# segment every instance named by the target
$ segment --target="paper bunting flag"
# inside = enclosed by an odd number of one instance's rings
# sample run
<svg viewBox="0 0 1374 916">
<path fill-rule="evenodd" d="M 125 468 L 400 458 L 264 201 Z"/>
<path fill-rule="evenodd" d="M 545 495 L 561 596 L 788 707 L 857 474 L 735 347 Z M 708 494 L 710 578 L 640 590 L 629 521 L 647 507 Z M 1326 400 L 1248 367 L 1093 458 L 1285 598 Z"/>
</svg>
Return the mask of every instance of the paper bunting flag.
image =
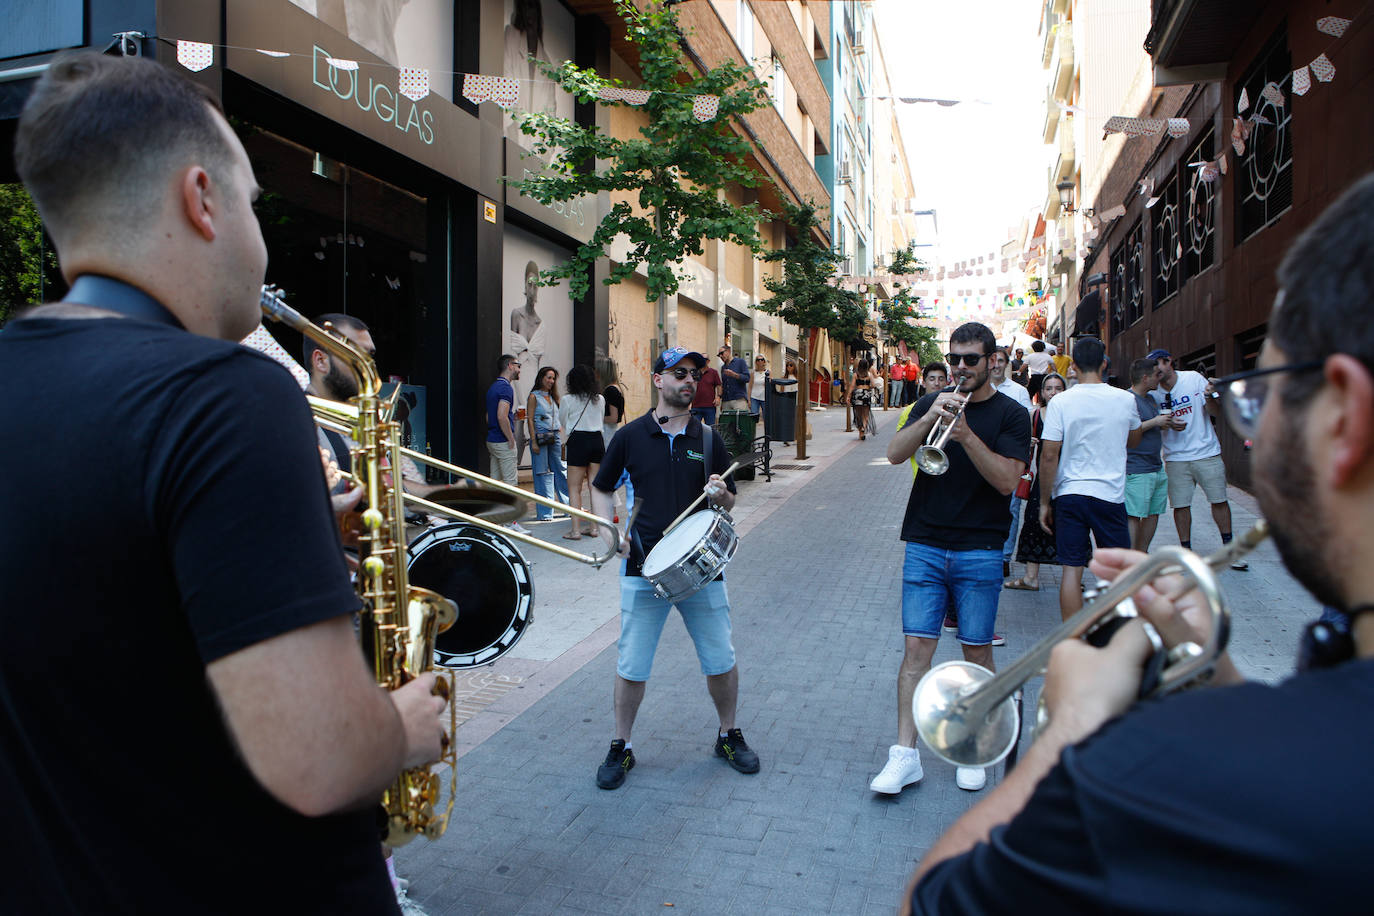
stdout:
<svg viewBox="0 0 1374 916">
<path fill-rule="evenodd" d="M 1202 181 L 1210 184 L 1216 181 L 1220 175 L 1217 166 L 1211 163 L 1204 163 L 1201 168 L 1199 173 L 1199 177 Z"/>
<path fill-rule="evenodd" d="M 1217 166 L 1221 174 L 1224 175 L 1227 173 L 1227 161 L 1225 153 L 1224 152 L 1218 157 Z"/>
<path fill-rule="evenodd" d="M 623 101 L 629 104 L 638 106 L 647 103 L 650 93 L 646 90 L 633 90 L 620 87 L 604 86 L 598 92 L 598 97 L 604 101 Z"/>
<path fill-rule="evenodd" d="M 1303 66 L 1294 71 L 1293 70 L 1291 87 L 1294 94 L 1300 96 L 1304 95 L 1311 89 L 1311 75 L 1307 66 Z"/>
<path fill-rule="evenodd" d="M 1243 87 L 1237 105 L 1237 112 L 1242 113 L 1246 111 L 1250 105 L 1248 94 L 1248 90 Z"/>
<path fill-rule="evenodd" d="M 1335 68 L 1333 64 L 1324 52 L 1316 59 L 1311 62 L 1310 67 L 1312 72 L 1320 82 L 1331 82 L 1335 75 Z"/>
<path fill-rule="evenodd" d="M 1250 132 L 1249 124 L 1244 119 L 1236 118 L 1233 122 L 1233 126 L 1231 136 L 1232 146 L 1235 151 L 1237 156 L 1243 156 L 1245 152 L 1245 141 L 1249 138 Z"/>
<path fill-rule="evenodd" d="M 271 57 L 277 58 L 288 57 L 291 55 L 287 52 L 258 48 L 258 53 Z"/>
<path fill-rule="evenodd" d="M 177 40 L 177 59 L 180 64 L 192 72 L 199 72 L 211 66 L 213 62 L 213 45 L 206 43 L 183 40 Z"/>
<path fill-rule="evenodd" d="M 624 90 L 622 96 L 623 100 L 632 105 L 638 106 L 642 106 L 649 100 L 650 92 L 646 90 Z"/>
<path fill-rule="evenodd" d="M 605 101 L 611 101 L 618 100 L 622 91 L 620 88 L 611 86 L 602 86 L 598 91 L 598 99 Z"/>
<path fill-rule="evenodd" d="M 345 71 L 354 71 L 358 69 L 359 65 L 356 60 L 330 57 L 329 57 L 325 57 L 326 61 L 334 68 Z"/>
<path fill-rule="evenodd" d="M 492 101 L 507 111 L 518 103 L 519 97 L 519 82 L 516 78 L 493 77 Z"/>
<path fill-rule="evenodd" d="M 1145 205 L 1147 209 L 1153 208 L 1153 207 L 1161 198 L 1157 196 L 1151 196 L 1147 201 Z"/>
<path fill-rule="evenodd" d="M 1152 196 L 1155 183 L 1153 177 L 1148 177 L 1138 181 L 1139 192 L 1141 195 Z"/>
<path fill-rule="evenodd" d="M 1253 124 L 1271 125 L 1275 122 L 1255 111 L 1248 120 Z"/>
<path fill-rule="evenodd" d="M 465 98 L 477 104 L 490 100 L 507 110 L 515 105 L 519 97 L 519 84 L 517 79 L 478 74 L 465 74 L 462 93 Z"/>
<path fill-rule="evenodd" d="M 719 97 L 712 95 L 700 95 L 693 100 L 693 116 L 700 121 L 709 121 L 715 117 L 718 111 Z"/>
<path fill-rule="evenodd" d="M 1126 209 L 1124 205 L 1117 205 L 1102 212 L 1100 215 L 1104 222 L 1109 222 L 1120 217 L 1125 215 Z"/>
<path fill-rule="evenodd" d="M 1131 136 L 1153 135 L 1164 129 L 1167 122 L 1163 119 L 1126 117 L 1122 116 L 1111 116 L 1103 127 L 1105 133 L 1119 132 Z"/>
<path fill-rule="evenodd" d="M 1276 83 L 1272 82 L 1267 82 L 1262 91 L 1263 97 L 1279 108 L 1283 108 L 1285 103 L 1282 91 Z"/>
<path fill-rule="evenodd" d="M 304 390 L 309 386 L 310 379 L 305 369 L 296 362 L 265 328 L 261 323 L 253 332 L 241 341 L 242 345 L 262 353 L 287 369 L 295 378 L 300 387 Z"/>
<path fill-rule="evenodd" d="M 1332 16 L 1328 16 L 1318 20 L 1315 27 L 1322 33 L 1338 38 L 1341 38 L 1353 20 L 1344 18 Z"/>
<path fill-rule="evenodd" d="M 426 97 L 430 93 L 429 73 L 428 69 L 407 67 L 401 67 L 399 73 L 399 93 L 411 100 L 417 102 Z"/>
<path fill-rule="evenodd" d="M 1190 128 L 1190 123 L 1188 119 L 1184 118 L 1169 118 L 1167 124 L 1167 132 L 1170 137 L 1179 138 L 1186 136 Z"/>
</svg>

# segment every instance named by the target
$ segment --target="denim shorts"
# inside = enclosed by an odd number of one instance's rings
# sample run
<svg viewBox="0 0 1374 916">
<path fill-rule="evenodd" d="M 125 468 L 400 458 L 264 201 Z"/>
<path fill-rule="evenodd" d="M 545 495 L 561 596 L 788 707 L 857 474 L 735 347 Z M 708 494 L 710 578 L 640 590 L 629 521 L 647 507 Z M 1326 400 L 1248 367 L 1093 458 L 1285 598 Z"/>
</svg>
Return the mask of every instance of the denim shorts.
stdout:
<svg viewBox="0 0 1374 916">
<path fill-rule="evenodd" d="M 965 645 L 981 646 L 990 644 L 993 638 L 998 602 L 1002 589 L 1002 556 L 1000 548 L 969 550 L 948 550 L 907 541 L 903 570 L 902 593 L 902 625 L 904 635 L 938 640 L 947 610 L 956 610 L 958 619 L 958 640 Z"/>
<path fill-rule="evenodd" d="M 649 679 L 657 646 L 672 604 L 655 593 L 651 584 L 641 576 L 621 576 L 621 630 L 618 642 L 617 674 L 625 680 L 643 682 Z M 696 649 L 702 673 L 711 676 L 727 673 L 735 667 L 735 654 L 731 639 L 731 625 L 726 587 L 723 579 L 713 581 L 693 595 L 675 603 Z"/>
<path fill-rule="evenodd" d="M 1086 566 L 1091 555 L 1090 533 L 1099 548 L 1126 548 L 1131 545 L 1125 505 L 1079 494 L 1067 494 L 1053 499 L 1053 523 L 1058 564 L 1074 568 Z"/>
</svg>

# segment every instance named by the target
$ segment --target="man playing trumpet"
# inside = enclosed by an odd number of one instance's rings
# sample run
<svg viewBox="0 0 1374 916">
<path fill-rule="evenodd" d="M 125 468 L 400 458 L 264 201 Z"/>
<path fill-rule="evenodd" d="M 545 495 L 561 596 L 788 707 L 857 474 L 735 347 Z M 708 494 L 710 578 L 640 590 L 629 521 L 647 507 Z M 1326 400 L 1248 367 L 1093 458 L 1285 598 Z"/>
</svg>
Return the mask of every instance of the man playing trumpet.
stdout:
<svg viewBox="0 0 1374 916">
<path fill-rule="evenodd" d="M 935 913 L 1024 911 L 1224 914 L 1266 912 L 1362 912 L 1368 825 L 1374 816 L 1368 772 L 1374 742 L 1365 726 L 1374 685 L 1374 452 L 1374 176 L 1366 176 L 1300 236 L 1278 270 L 1279 289 L 1257 368 L 1219 381 L 1225 416 L 1238 435 L 1253 440 L 1254 488 L 1285 565 L 1318 599 L 1352 618 L 1347 659 L 1327 652 L 1328 670 L 1304 672 L 1280 685 L 1245 684 L 1223 654 L 1211 683 L 1226 685 L 1135 705 L 1149 646 L 1142 623 L 1130 622 L 1102 649 L 1072 639 L 1055 647 L 1043 690 L 1051 723 L 998 788 L 951 827 L 921 862 L 903 912 Z M 1137 592 L 1134 602 L 1168 644 L 1207 641 L 1209 616 L 1196 591 L 1176 596 L 1177 585 L 1163 578 Z M 1114 580 L 1144 555 L 1126 550 L 1103 550 L 1092 563 L 1097 576 Z M 1332 772 L 1354 781 L 1331 786 Z"/>
<path fill-rule="evenodd" d="M 1031 441 L 1028 413 L 1011 398 L 996 391 L 990 380 L 990 356 L 997 347 L 992 331 L 980 323 L 966 323 L 953 332 L 947 357 L 954 389 L 925 395 L 912 407 L 908 423 L 892 437 L 886 453 L 891 464 L 905 464 L 930 437 L 937 425 L 952 424 L 942 446 L 948 469 L 940 475 L 922 471 L 914 478 L 900 536 L 906 542 L 902 590 L 902 623 L 905 651 L 898 678 L 898 735 L 885 768 L 870 782 L 870 790 L 892 795 L 923 778 L 911 705 L 916 685 L 930 667 L 948 607 L 957 609 L 959 638 L 965 659 L 993 670 L 992 643 L 999 596 L 1002 590 L 1002 547 L 1009 529 L 1008 499 L 1026 468 Z M 975 791 L 985 786 L 985 772 L 979 767 L 959 767 L 955 779 L 960 788 Z"/>
</svg>

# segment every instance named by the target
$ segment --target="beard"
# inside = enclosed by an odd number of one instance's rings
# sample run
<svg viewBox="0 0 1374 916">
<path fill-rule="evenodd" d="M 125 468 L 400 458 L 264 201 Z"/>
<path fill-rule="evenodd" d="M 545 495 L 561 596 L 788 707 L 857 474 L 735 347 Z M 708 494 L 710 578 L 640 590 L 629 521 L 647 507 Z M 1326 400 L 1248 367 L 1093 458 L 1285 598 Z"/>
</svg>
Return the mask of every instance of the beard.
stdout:
<svg viewBox="0 0 1374 916">
<path fill-rule="evenodd" d="M 1344 608 L 1344 600 L 1335 575 L 1327 562 L 1327 554 L 1332 543 L 1330 529 L 1315 493 L 1313 468 L 1304 448 L 1265 448 L 1258 442 L 1254 454 L 1254 482 L 1256 495 L 1264 517 L 1269 520 L 1273 539 L 1283 562 L 1291 574 L 1323 604 Z M 1276 443 L 1303 443 L 1302 430 L 1285 418 L 1278 435 L 1272 440 Z"/>
<path fill-rule="evenodd" d="M 331 363 L 329 371 L 323 378 L 322 385 L 326 394 L 331 398 L 338 401 L 348 401 L 359 394 L 359 385 L 352 372 L 341 367 L 339 360 L 331 358 Z"/>
<path fill-rule="evenodd" d="M 954 373 L 951 382 L 956 386 L 956 390 L 962 393 L 968 394 L 978 390 L 988 382 L 990 370 L 985 368 L 981 371 L 962 368 Z"/>
<path fill-rule="evenodd" d="M 695 395 L 695 384 L 689 384 L 677 389 L 665 385 L 660 391 L 661 400 L 669 406 L 675 409 L 685 409 L 690 407 Z"/>
</svg>

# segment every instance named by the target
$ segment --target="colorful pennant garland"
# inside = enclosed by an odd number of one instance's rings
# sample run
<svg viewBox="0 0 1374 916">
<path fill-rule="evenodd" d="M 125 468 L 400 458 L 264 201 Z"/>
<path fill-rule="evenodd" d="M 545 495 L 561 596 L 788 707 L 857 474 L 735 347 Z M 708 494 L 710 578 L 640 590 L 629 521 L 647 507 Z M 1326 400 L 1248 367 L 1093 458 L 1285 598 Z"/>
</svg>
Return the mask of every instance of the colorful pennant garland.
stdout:
<svg viewBox="0 0 1374 916">
<path fill-rule="evenodd" d="M 1310 63 L 1310 67 L 1312 72 L 1320 82 L 1327 83 L 1333 80 L 1336 72 L 1335 67 L 1325 53 L 1324 53 Z"/>
<path fill-rule="evenodd" d="M 1291 83 L 1293 94 L 1300 96 L 1304 95 L 1311 89 L 1311 76 L 1308 66 L 1303 66 L 1293 71 Z"/>
<path fill-rule="evenodd" d="M 399 73 L 399 93 L 412 101 L 417 102 L 426 97 L 430 92 L 429 73 L 428 69 L 407 67 L 401 67 Z"/>
<path fill-rule="evenodd" d="M 513 78 L 476 74 L 465 74 L 462 92 L 463 97 L 478 104 L 489 99 L 507 111 L 519 101 L 519 81 Z"/>
</svg>

